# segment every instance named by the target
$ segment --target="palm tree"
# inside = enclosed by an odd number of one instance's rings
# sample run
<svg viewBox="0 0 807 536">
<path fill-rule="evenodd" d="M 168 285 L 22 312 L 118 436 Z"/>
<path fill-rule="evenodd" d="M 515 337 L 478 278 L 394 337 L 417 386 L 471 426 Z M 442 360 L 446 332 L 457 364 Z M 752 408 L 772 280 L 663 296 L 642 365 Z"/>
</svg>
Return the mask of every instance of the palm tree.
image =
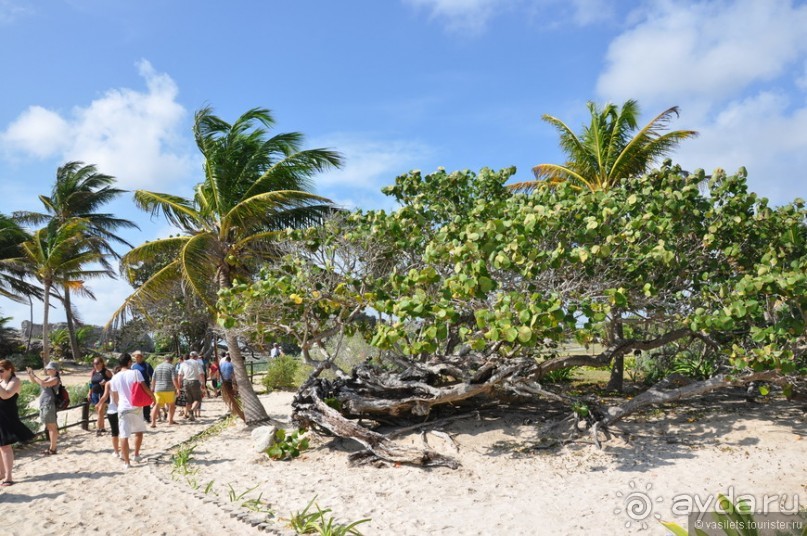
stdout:
<svg viewBox="0 0 807 536">
<path fill-rule="evenodd" d="M 81 290 L 86 279 L 113 275 L 108 269 L 90 270 L 86 266 L 102 261 L 102 257 L 97 244 L 93 243 L 93 238 L 86 235 L 87 222 L 79 218 L 73 218 L 60 225 L 53 223 L 34 232 L 30 239 L 21 244 L 23 261 L 28 265 L 33 276 L 42 284 L 44 309 L 43 320 L 43 366 L 49 362 L 50 349 L 48 333 L 50 298 L 54 287 L 59 286 L 73 290 Z"/>
<path fill-rule="evenodd" d="M 509 185 L 510 190 L 529 191 L 542 184 L 570 183 L 576 188 L 594 191 L 610 189 L 623 179 L 644 174 L 654 162 L 671 152 L 681 141 L 697 136 L 697 132 L 692 130 L 665 131 L 673 116 L 678 116 L 678 107 L 672 107 L 659 114 L 637 132 L 638 126 L 639 107 L 635 100 L 627 100 L 621 108 L 610 103 L 600 110 L 593 101 L 587 103 L 591 118 L 590 123 L 578 137 L 561 119 L 545 114 L 542 119 L 554 126 L 560 132 L 560 145 L 569 158 L 564 165 L 552 164 L 539 164 L 532 169 L 536 180 Z"/>
<path fill-rule="evenodd" d="M 73 218 L 82 218 L 85 222 L 85 232 L 104 255 L 118 259 L 120 257 L 111 244 L 133 246 L 115 233 L 120 229 L 140 229 L 135 223 L 129 220 L 115 217 L 113 214 L 97 212 L 100 208 L 121 195 L 125 191 L 114 187 L 115 178 L 98 172 L 96 166 L 74 161 L 65 164 L 57 169 L 56 181 L 49 196 L 40 195 L 39 198 L 45 209 L 45 213 L 29 212 L 18 212 L 14 214 L 15 220 L 28 224 L 41 225 L 54 223 L 60 225 Z M 72 354 L 77 360 L 81 355 L 76 330 L 75 322 L 77 315 L 71 302 L 71 288 L 67 285 L 61 289 L 62 294 L 58 296 L 64 306 Z M 77 289 L 86 297 L 95 299 L 93 294 L 84 286 Z M 110 266 L 104 263 L 103 267 L 111 273 Z"/>
<path fill-rule="evenodd" d="M 25 303 L 31 295 L 39 298 L 42 290 L 32 285 L 25 280 L 28 273 L 28 269 L 22 258 L 21 244 L 31 237 L 11 218 L 0 214 L 0 296 L 7 298 L 20 303 Z"/>
<path fill-rule="evenodd" d="M 307 226 L 319 222 L 323 216 L 334 210 L 330 201 L 312 194 L 310 180 L 316 173 L 341 165 L 341 157 L 335 152 L 323 149 L 299 150 L 303 137 L 298 133 L 284 133 L 269 137 L 267 131 L 275 122 L 269 110 L 256 108 L 246 112 L 231 125 L 214 115 L 209 107 L 196 112 L 193 130 L 197 144 L 204 158 L 204 180 L 196 187 L 193 199 L 146 191 L 135 191 L 136 205 L 154 215 L 162 213 L 168 221 L 182 229 L 182 235 L 143 244 L 126 254 L 121 260 L 122 272 L 132 281 L 131 270 L 144 263 L 161 257 L 168 260 L 150 278 L 140 285 L 113 316 L 111 323 L 119 321 L 136 309 L 148 316 L 147 307 L 162 298 L 178 279 L 201 298 L 214 316 L 216 310 L 217 290 L 230 288 L 236 278 L 247 279 L 259 263 L 271 257 L 273 246 L 283 228 Z M 252 388 L 234 330 L 226 329 L 225 335 L 243 402 L 247 423 L 266 419 L 267 415 Z"/>
</svg>

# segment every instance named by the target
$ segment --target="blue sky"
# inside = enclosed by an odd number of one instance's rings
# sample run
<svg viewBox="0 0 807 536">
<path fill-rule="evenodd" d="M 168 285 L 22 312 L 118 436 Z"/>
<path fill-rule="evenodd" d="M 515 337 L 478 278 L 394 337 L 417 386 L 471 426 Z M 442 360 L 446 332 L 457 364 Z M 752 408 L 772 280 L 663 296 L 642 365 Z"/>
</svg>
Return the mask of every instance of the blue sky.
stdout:
<svg viewBox="0 0 807 536">
<path fill-rule="evenodd" d="M 0 96 L 0 213 L 39 209 L 37 195 L 49 193 L 58 166 L 73 159 L 96 164 L 100 171 L 117 177 L 121 187 L 188 195 L 200 177 L 201 163 L 190 134 L 193 112 L 207 104 L 229 122 L 251 107 L 271 108 L 279 131 L 305 132 L 307 147 L 331 147 L 345 154 L 346 167 L 319 177 L 317 192 L 349 207 L 387 208 L 392 205 L 378 190 L 409 170 L 501 168 L 516 165 L 518 179 L 528 180 L 533 164 L 563 161 L 555 131 L 539 119 L 544 112 L 561 118 L 576 129 L 585 119 L 585 101 L 622 103 L 629 98 L 638 98 L 646 119 L 676 104 L 682 111 L 673 128 L 700 130 L 700 138 L 684 143 L 673 158 L 688 169 L 748 168 L 752 188 L 778 205 L 807 194 L 807 2 L 791 0 L 634 0 L 369 0 L 249 1 L 217 2 L 205 0 L 0 0 Z M 84 321 L 103 325 L 131 289 L 119 280 L 93 283 L 98 301 L 77 303 Z M 129 195 L 109 209 L 140 224 L 143 231 L 125 235 L 134 244 L 170 233 L 168 225 L 134 209 Z M 14 317 L 13 326 L 28 318 L 27 308 L 0 298 L 0 315 Z M 50 318 L 63 320 L 63 311 L 55 310 Z"/>
</svg>

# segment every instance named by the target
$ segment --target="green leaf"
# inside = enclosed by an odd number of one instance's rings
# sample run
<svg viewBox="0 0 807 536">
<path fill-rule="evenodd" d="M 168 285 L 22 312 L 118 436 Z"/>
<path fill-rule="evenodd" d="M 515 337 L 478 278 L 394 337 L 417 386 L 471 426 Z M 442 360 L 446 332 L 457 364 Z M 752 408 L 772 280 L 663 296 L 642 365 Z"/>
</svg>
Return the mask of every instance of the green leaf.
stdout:
<svg viewBox="0 0 807 536">
<path fill-rule="evenodd" d="M 521 326 L 518 330 L 518 340 L 522 343 L 527 343 L 531 340 L 533 333 L 532 329 L 527 326 Z"/>
<path fill-rule="evenodd" d="M 677 524 L 673 522 L 668 522 L 660 521 L 661 525 L 662 525 L 669 530 L 676 536 L 688 536 L 687 530 Z"/>
<path fill-rule="evenodd" d="M 766 396 L 769 394 L 770 390 L 768 386 L 762 385 L 758 387 L 759 391 L 762 396 Z"/>
</svg>

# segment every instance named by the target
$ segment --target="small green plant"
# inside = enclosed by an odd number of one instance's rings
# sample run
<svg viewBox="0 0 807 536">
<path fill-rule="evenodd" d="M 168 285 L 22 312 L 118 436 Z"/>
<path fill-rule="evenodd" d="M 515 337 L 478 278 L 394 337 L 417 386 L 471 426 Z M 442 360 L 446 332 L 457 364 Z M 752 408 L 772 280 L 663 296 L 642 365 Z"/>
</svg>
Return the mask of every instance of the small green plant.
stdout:
<svg viewBox="0 0 807 536">
<path fill-rule="evenodd" d="M 188 475 L 193 474 L 197 471 L 188 467 L 193 458 L 193 453 L 196 447 L 195 445 L 191 446 L 180 447 L 171 459 L 173 464 L 172 474 Z"/>
<path fill-rule="evenodd" d="M 588 405 L 582 402 L 577 401 L 572 404 L 572 411 L 576 414 L 578 418 L 584 419 L 588 417 L 590 413 L 590 409 L 589 409 Z"/>
<path fill-rule="evenodd" d="M 262 499 L 262 493 L 256 498 L 250 499 L 243 502 L 242 506 L 254 512 L 264 514 L 273 518 L 274 514 L 270 507 L 270 504 L 266 501 Z"/>
<path fill-rule="evenodd" d="M 290 527 L 298 534 L 318 534 L 321 536 L 345 536 L 349 535 L 358 536 L 362 534 L 356 527 L 361 524 L 372 520 L 367 518 L 352 522 L 347 524 L 337 523 L 334 516 L 328 515 L 333 511 L 329 508 L 322 510 L 316 502 L 316 495 L 303 510 L 294 514 L 288 519 Z M 317 511 L 311 511 L 312 505 Z"/>
<path fill-rule="evenodd" d="M 213 485 L 214 487 L 215 480 L 210 480 L 206 485 L 203 491 L 205 495 L 211 494 L 212 493 L 217 496 L 218 495 L 213 489 Z"/>
<path fill-rule="evenodd" d="M 549 384 L 562 383 L 566 383 L 571 382 L 573 377 L 574 371 L 574 367 L 570 367 L 568 368 L 560 369 L 551 371 L 545 374 L 542 378 L 542 382 Z"/>
<path fill-rule="evenodd" d="M 693 355 L 693 352 L 685 351 L 680 353 L 674 358 L 672 366 L 673 371 L 688 377 L 698 380 L 705 380 L 717 373 L 718 367 L 716 360 L 712 357 Z"/>
<path fill-rule="evenodd" d="M 298 457 L 302 451 L 310 447 L 308 437 L 304 437 L 307 431 L 301 428 L 291 433 L 287 433 L 282 427 L 275 432 L 275 442 L 266 450 L 266 454 L 274 460 L 281 460 L 292 459 Z"/>
<path fill-rule="evenodd" d="M 257 489 L 258 485 L 257 485 L 252 488 L 250 488 L 239 494 L 235 490 L 232 486 L 232 484 L 228 484 L 229 491 L 228 492 L 228 497 L 231 502 L 235 502 L 239 501 L 245 497 L 249 493 Z"/>
<path fill-rule="evenodd" d="M 86 400 L 90 387 L 86 382 L 82 384 L 76 385 L 66 386 L 70 396 L 71 404 L 72 405 L 80 403 Z"/>
<path fill-rule="evenodd" d="M 282 389 L 291 389 L 299 387 L 298 376 L 298 371 L 301 366 L 301 361 L 292 356 L 282 355 L 275 358 L 268 363 L 267 370 L 262 380 L 262 384 L 267 390 Z"/>
</svg>

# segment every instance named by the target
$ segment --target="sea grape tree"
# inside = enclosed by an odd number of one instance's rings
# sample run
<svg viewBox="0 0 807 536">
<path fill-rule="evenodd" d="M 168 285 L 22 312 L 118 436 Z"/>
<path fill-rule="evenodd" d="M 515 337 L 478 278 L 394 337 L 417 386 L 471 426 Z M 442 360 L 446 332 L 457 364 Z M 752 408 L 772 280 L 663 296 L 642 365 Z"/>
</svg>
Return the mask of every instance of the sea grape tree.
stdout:
<svg viewBox="0 0 807 536">
<path fill-rule="evenodd" d="M 668 390 L 659 385 L 620 406 L 605 408 L 589 401 L 587 415 L 595 431 L 646 405 L 758 379 L 781 384 L 790 395 L 804 365 L 807 300 L 807 213 L 802 199 L 777 208 L 748 191 L 744 169 L 731 177 L 718 170 L 707 180 L 702 171 L 689 175 L 666 162 L 658 171 L 626 180 L 606 191 L 582 191 L 564 183 L 526 195 L 510 193 L 504 186 L 515 170 L 403 175 L 386 191 L 402 204 L 396 211 L 356 212 L 319 229 L 291 233 L 283 262 L 268 268 L 257 282 L 240 284 L 222 294 L 220 303 L 228 322 L 238 326 L 258 321 L 266 330 L 308 334 L 314 344 L 353 325 L 383 352 L 384 361 L 360 366 L 351 375 L 332 382 L 310 380 L 296 399 L 298 417 L 334 429 L 338 418 L 423 416 L 439 405 L 509 393 L 545 396 L 579 406 L 579 401 L 542 383 L 547 372 L 583 365 L 605 368 L 629 352 L 643 352 L 652 360 L 654 350 L 672 346 L 699 352 L 717 364 L 710 377 Z M 571 341 L 603 349 L 598 353 L 572 354 L 562 349 Z M 319 404 L 326 399 L 338 401 L 339 417 Z"/>
</svg>

